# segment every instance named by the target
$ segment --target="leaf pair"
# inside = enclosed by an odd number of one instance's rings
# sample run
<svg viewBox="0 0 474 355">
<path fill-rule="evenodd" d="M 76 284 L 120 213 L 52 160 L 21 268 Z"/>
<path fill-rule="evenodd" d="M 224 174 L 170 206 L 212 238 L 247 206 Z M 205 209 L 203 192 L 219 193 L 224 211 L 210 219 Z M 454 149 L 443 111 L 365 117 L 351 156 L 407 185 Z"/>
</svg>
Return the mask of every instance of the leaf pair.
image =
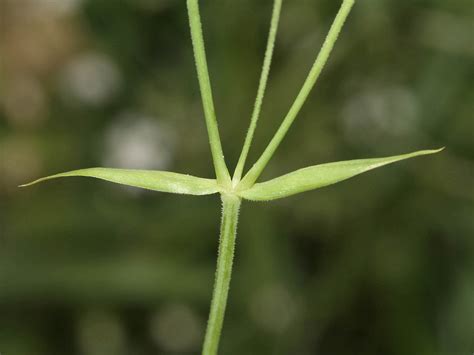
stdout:
<svg viewBox="0 0 474 355">
<path fill-rule="evenodd" d="M 346 19 L 354 4 L 354 0 L 344 0 L 338 12 L 319 53 L 301 89 L 276 133 L 258 160 L 242 178 L 243 171 L 254 134 L 261 109 L 269 74 L 283 0 L 274 0 L 274 4 L 266 51 L 256 99 L 249 127 L 237 166 L 232 178 L 225 162 L 218 129 L 206 57 L 198 0 L 187 0 L 190 27 L 196 67 L 211 151 L 217 179 L 206 179 L 177 173 L 162 171 L 129 170 L 102 168 L 83 169 L 49 176 L 21 186 L 27 186 L 49 179 L 74 176 L 92 177 L 120 184 L 169 193 L 196 195 L 205 195 L 217 193 L 225 193 L 235 195 L 245 199 L 258 201 L 278 199 L 333 184 L 370 170 L 401 160 L 437 152 L 441 150 L 426 150 L 392 157 L 346 161 L 319 165 L 304 168 L 263 183 L 256 182 L 288 131 L 317 81 L 327 61 Z"/>
<path fill-rule="evenodd" d="M 263 183 L 257 183 L 248 189 L 233 191 L 227 191 L 248 200 L 260 201 L 273 200 L 330 185 L 382 166 L 402 160 L 422 155 L 437 153 L 442 149 L 437 150 L 427 150 L 396 156 L 381 158 L 353 160 L 317 165 L 298 170 Z M 52 175 L 21 186 L 26 187 L 47 180 L 65 177 L 90 177 L 130 186 L 156 191 L 179 194 L 198 195 L 207 195 L 226 191 L 219 185 L 215 179 L 208 179 L 177 173 L 162 171 L 136 170 L 101 168 L 90 168 Z"/>
</svg>

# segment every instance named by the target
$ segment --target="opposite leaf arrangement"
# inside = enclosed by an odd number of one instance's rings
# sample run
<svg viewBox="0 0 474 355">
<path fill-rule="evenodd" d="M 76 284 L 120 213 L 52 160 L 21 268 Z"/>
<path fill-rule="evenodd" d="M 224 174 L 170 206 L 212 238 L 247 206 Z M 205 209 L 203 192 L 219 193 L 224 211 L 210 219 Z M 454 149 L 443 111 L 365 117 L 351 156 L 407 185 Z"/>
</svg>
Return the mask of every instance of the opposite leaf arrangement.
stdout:
<svg viewBox="0 0 474 355">
<path fill-rule="evenodd" d="M 299 93 L 279 128 L 258 160 L 247 173 L 243 175 L 245 165 L 260 113 L 269 73 L 280 15 L 283 0 L 274 0 L 270 29 L 257 95 L 249 127 L 234 174 L 231 177 L 224 158 L 215 113 L 204 45 L 198 0 L 187 0 L 187 7 L 194 54 L 216 179 L 206 179 L 183 174 L 164 171 L 130 170 L 103 168 L 82 169 L 58 174 L 43 178 L 21 186 L 27 186 L 50 179 L 74 176 L 92 177 L 116 183 L 163 192 L 193 195 L 206 195 L 220 193 L 223 205 L 216 275 L 208 323 L 202 353 L 206 355 L 217 354 L 231 277 L 239 210 L 242 199 L 257 201 L 272 200 L 327 186 L 379 167 L 402 160 L 418 156 L 436 153 L 442 150 L 425 150 L 391 157 L 345 161 L 313 166 L 298 170 L 263 183 L 256 182 L 283 139 L 310 93 L 327 61 L 347 17 L 355 0 L 344 0 L 315 61 Z"/>
</svg>

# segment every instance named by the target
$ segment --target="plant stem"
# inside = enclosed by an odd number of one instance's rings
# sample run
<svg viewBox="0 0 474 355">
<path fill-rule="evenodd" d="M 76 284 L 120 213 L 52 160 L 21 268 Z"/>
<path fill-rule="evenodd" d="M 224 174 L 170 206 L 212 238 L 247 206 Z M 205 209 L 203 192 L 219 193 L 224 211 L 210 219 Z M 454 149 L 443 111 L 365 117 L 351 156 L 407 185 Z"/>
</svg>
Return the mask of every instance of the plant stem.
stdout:
<svg viewBox="0 0 474 355">
<path fill-rule="evenodd" d="M 343 26 L 348 15 L 354 4 L 354 0 L 344 0 L 337 14 L 319 53 L 298 95 L 285 118 L 274 136 L 261 156 L 241 181 L 241 188 L 247 188 L 252 186 L 258 178 L 280 144 L 310 93 L 321 73 L 326 63 Z"/>
<path fill-rule="evenodd" d="M 241 202 L 240 198 L 232 195 L 221 194 L 223 206 L 217 264 L 214 287 L 209 317 L 202 353 L 204 355 L 213 355 L 217 354 L 227 301 L 232 269 L 239 211 Z"/>
<path fill-rule="evenodd" d="M 268 40 L 258 89 L 250 124 L 244 143 L 240 157 L 235 170 L 233 178 L 234 182 L 240 181 L 255 131 L 257 123 L 259 117 L 266 88 L 271 64 L 278 26 L 282 4 L 282 0 L 274 0 L 273 10 L 272 15 Z"/>
<path fill-rule="evenodd" d="M 206 57 L 204 41 L 202 31 L 202 26 L 200 16 L 198 0 L 187 0 L 188 14 L 195 60 L 205 116 L 211 150 L 217 181 L 222 184 L 230 185 L 230 176 L 225 161 L 219 134 L 213 99 L 211 86 Z"/>
</svg>

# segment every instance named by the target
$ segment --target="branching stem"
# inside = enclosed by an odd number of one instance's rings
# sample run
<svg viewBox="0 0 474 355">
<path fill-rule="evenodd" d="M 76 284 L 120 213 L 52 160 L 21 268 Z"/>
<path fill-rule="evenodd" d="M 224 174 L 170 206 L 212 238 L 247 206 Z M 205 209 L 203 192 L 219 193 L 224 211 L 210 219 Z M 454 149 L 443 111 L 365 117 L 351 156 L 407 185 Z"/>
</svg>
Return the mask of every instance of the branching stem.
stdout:
<svg viewBox="0 0 474 355">
<path fill-rule="evenodd" d="M 261 156 L 241 181 L 240 188 L 251 187 L 256 181 L 273 155 L 289 129 L 310 93 L 327 61 L 342 28 L 351 9 L 354 4 L 354 0 L 344 0 L 338 12 L 319 53 L 298 95 L 285 118 L 274 136 Z"/>
</svg>

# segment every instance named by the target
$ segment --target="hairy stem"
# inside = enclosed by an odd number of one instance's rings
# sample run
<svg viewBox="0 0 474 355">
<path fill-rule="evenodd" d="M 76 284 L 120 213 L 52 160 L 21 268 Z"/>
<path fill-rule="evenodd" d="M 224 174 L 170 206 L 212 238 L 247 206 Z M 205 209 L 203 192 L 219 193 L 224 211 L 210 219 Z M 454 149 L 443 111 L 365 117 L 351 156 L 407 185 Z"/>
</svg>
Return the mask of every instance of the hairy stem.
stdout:
<svg viewBox="0 0 474 355">
<path fill-rule="evenodd" d="M 210 312 L 202 353 L 204 355 L 213 355 L 217 354 L 227 301 L 232 270 L 237 228 L 238 218 L 241 201 L 238 197 L 230 195 L 222 194 L 222 202 L 223 206 L 218 255 L 215 281 Z"/>
<path fill-rule="evenodd" d="M 217 179 L 218 182 L 224 184 L 230 184 L 230 176 L 225 162 L 216 118 L 211 86 L 208 69 L 201 23 L 198 0 L 187 0 L 187 4 L 192 41 L 196 66 L 202 99 L 212 156 Z"/>
<path fill-rule="evenodd" d="M 273 10 L 272 15 L 268 40 L 258 89 L 250 124 L 244 143 L 243 148 L 236 167 L 233 178 L 234 181 L 240 181 L 255 131 L 260 113 L 269 75 L 278 26 L 282 4 L 282 0 L 274 0 Z"/>
<path fill-rule="evenodd" d="M 241 181 L 241 188 L 249 187 L 253 185 L 260 175 L 273 155 L 289 129 L 310 93 L 321 73 L 329 57 L 346 19 L 349 14 L 351 9 L 354 4 L 354 0 L 344 0 L 337 15 L 331 27 L 320 51 L 298 95 L 278 130 L 261 156 Z"/>
</svg>

